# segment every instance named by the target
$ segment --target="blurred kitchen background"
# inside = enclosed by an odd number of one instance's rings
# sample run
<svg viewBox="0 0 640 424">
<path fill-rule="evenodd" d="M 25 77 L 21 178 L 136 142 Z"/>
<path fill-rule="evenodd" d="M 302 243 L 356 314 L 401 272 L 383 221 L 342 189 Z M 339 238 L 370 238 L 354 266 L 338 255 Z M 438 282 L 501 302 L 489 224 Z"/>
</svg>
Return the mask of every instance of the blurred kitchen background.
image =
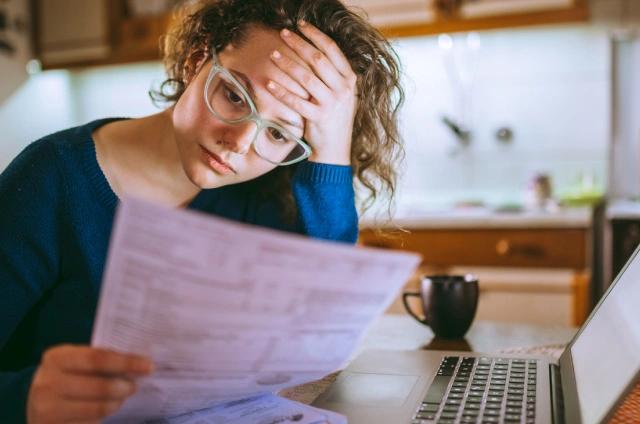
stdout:
<svg viewBox="0 0 640 424">
<path fill-rule="evenodd" d="M 422 272 L 473 272 L 479 275 L 482 289 L 479 318 L 535 323 L 573 325 L 581 323 L 640 240 L 640 0 L 348 0 L 390 37 L 402 61 L 406 99 L 400 123 L 406 144 L 406 161 L 390 228 L 403 228 L 395 239 L 382 238 L 371 230 L 377 214 L 371 212 L 363 220 L 363 244 L 419 251 L 426 259 Z M 164 80 L 158 53 L 159 37 L 170 21 L 174 0 L 0 0 L 0 171 L 30 142 L 51 132 L 106 116 L 142 116 L 157 111 L 146 93 Z M 380 198 L 373 210 L 384 210 L 388 202 Z M 391 312 L 402 312 L 401 306 L 393 305 Z"/>
</svg>

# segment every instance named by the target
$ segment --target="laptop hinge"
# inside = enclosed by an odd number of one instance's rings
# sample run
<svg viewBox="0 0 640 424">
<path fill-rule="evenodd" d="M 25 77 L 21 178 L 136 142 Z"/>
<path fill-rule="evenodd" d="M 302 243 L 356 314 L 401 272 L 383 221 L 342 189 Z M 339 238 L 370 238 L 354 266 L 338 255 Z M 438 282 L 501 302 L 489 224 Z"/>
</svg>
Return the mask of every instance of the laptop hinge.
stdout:
<svg viewBox="0 0 640 424">
<path fill-rule="evenodd" d="M 554 364 L 550 364 L 549 369 L 550 370 L 551 400 L 552 418 L 554 424 L 560 424 L 564 423 L 564 403 L 561 380 L 561 375 L 559 366 Z"/>
</svg>

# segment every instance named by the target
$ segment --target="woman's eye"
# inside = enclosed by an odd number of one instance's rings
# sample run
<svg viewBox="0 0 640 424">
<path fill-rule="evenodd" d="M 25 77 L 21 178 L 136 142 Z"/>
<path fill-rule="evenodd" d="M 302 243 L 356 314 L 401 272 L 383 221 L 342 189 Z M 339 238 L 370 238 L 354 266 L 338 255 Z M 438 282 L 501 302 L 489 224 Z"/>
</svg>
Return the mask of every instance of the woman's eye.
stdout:
<svg viewBox="0 0 640 424">
<path fill-rule="evenodd" d="M 243 97 L 239 95 L 234 91 L 231 89 L 227 87 L 225 87 L 225 94 L 228 100 L 235 105 L 242 106 L 245 104 Z"/>
<path fill-rule="evenodd" d="M 272 139 L 274 139 L 276 141 L 282 142 L 286 141 L 286 139 L 284 135 L 281 132 L 274 128 L 268 128 L 268 131 Z"/>
</svg>

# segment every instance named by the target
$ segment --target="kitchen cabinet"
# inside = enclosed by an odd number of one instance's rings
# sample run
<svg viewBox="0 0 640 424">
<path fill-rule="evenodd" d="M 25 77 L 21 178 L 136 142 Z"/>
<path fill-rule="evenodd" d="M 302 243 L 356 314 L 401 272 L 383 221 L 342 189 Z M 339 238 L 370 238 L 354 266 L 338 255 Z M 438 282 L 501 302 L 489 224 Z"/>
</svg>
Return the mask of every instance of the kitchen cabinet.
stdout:
<svg viewBox="0 0 640 424">
<path fill-rule="evenodd" d="M 423 229 L 413 230 L 409 229 L 410 233 L 401 237 L 388 239 L 377 236 L 372 230 L 362 230 L 361 240 L 367 245 L 390 248 L 397 248 L 420 252 L 423 256 L 423 260 L 427 263 L 444 267 L 459 265 L 479 266 L 512 267 L 568 268 L 581 269 L 586 266 L 586 232 L 581 229 L 457 229 Z"/>
<path fill-rule="evenodd" d="M 78 67 L 152 60 L 160 60 L 160 38 L 166 31 L 172 19 L 172 12 L 141 16 L 132 13 L 126 0 L 33 0 L 35 14 L 34 36 L 36 52 L 45 69 Z M 588 18 L 587 0 L 359 0 L 345 0 L 347 5 L 364 15 L 388 37 L 398 37 L 501 28 L 529 25 L 583 21 Z"/>
<path fill-rule="evenodd" d="M 371 22 L 380 28 L 385 35 L 395 37 L 435 34 L 450 32 L 471 31 L 545 24 L 552 24 L 585 21 L 589 18 L 588 7 L 588 0 L 386 0 L 347 0 L 347 4 L 359 7 L 367 14 Z"/>
<path fill-rule="evenodd" d="M 45 67 L 65 66 L 70 63 L 100 61 L 107 59 L 111 56 L 112 44 L 110 38 L 111 30 L 109 20 L 109 4 L 107 0 L 36 0 L 35 5 L 35 36 L 36 52 Z"/>
<path fill-rule="evenodd" d="M 459 10 L 460 17 L 468 19 L 473 18 L 515 15 L 521 13 L 527 14 L 539 12 L 547 12 L 571 10 L 576 4 L 575 0 L 477 0 L 475 1 L 462 3 Z"/>
<path fill-rule="evenodd" d="M 379 28 L 394 28 L 420 26 L 430 25 L 434 23 L 437 18 L 436 0 L 346 0 L 343 2 L 359 14 L 364 17 L 375 26 Z"/>
<path fill-rule="evenodd" d="M 118 62 L 131 62 L 147 60 L 161 60 L 160 40 L 171 23 L 171 14 L 161 14 L 157 15 L 134 17 L 129 17 L 120 20 L 117 36 L 117 55 L 114 59 Z"/>
<path fill-rule="evenodd" d="M 153 60 L 160 60 L 160 38 L 166 31 L 172 18 L 169 12 L 152 15 L 138 16 L 131 13 L 125 0 L 34 0 L 35 22 L 34 29 L 35 51 L 42 64 L 44 69 L 78 67 Z"/>
<path fill-rule="evenodd" d="M 448 272 L 455 273 L 479 270 L 486 270 L 480 281 L 481 294 L 478 314 L 484 311 L 483 319 L 497 319 L 514 320 L 514 315 L 509 315 L 508 309 L 522 318 L 524 309 L 528 307 L 537 323 L 579 325 L 585 320 L 590 308 L 589 261 L 590 232 L 588 227 L 574 228 L 417 228 L 406 228 L 409 232 L 390 236 L 382 234 L 376 230 L 364 228 L 360 233 L 359 242 L 366 246 L 413 251 L 423 256 L 423 267 L 418 273 Z M 417 275 L 410 284 L 415 288 L 417 281 Z M 558 319 L 549 321 L 554 313 Z"/>
</svg>

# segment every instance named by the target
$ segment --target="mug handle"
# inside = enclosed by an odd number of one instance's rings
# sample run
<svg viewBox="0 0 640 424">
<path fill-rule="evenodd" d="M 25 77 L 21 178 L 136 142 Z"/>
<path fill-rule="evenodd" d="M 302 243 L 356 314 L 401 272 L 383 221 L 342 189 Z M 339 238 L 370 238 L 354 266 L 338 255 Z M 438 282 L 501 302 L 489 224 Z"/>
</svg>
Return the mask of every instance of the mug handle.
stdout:
<svg viewBox="0 0 640 424">
<path fill-rule="evenodd" d="M 404 292 L 402 296 L 402 300 L 405 308 L 409 314 L 410 315 L 416 320 L 421 323 L 425 325 L 429 325 L 428 324 L 426 317 L 419 317 L 411 308 L 408 302 L 408 298 L 411 297 L 421 297 L 422 296 L 420 292 Z"/>
</svg>

